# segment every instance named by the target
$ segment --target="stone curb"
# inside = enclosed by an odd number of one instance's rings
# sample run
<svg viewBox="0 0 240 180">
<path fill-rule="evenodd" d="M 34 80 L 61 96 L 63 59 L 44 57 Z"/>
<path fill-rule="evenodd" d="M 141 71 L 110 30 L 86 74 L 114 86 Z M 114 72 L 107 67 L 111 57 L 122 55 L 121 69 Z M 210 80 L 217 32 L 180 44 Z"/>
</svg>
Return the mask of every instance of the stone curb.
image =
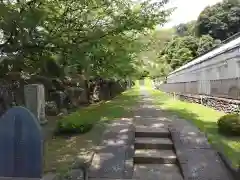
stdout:
<svg viewBox="0 0 240 180">
<path fill-rule="evenodd" d="M 232 166 L 228 158 L 219 150 L 213 146 L 214 145 L 209 144 L 212 150 L 216 152 L 216 153 L 219 157 L 222 162 L 222 163 L 227 169 L 230 174 L 233 178 L 233 179 L 238 180 L 240 179 L 240 170 L 239 168 L 237 169 Z M 181 173 L 185 180 L 186 176 L 185 178 L 183 171 L 183 168 L 179 160 L 177 150 L 176 143 L 173 141 L 174 143 L 173 142 L 174 148 L 175 150 L 177 155 L 177 159 Z M 174 129 L 175 129 L 174 125 L 171 125 L 169 128 L 169 130 L 171 134 L 172 137 L 173 135 Z M 203 134 L 207 139 L 207 137 L 206 133 L 202 132 L 197 126 L 197 129 L 202 133 L 204 133 Z M 191 125 L 196 127 L 193 123 L 189 122 Z M 171 139 L 173 140 L 175 139 Z"/>
<path fill-rule="evenodd" d="M 175 128 L 174 129 L 174 125 L 170 125 L 169 124 L 168 129 L 170 133 L 170 136 L 173 143 L 173 148 L 176 154 L 177 160 L 177 164 L 179 168 L 180 172 L 181 176 L 182 174 L 183 179 L 186 179 L 185 175 L 184 177 L 183 169 L 179 160 L 178 155 L 176 144 L 173 138 L 173 132 Z"/>
<path fill-rule="evenodd" d="M 173 125 L 169 125 L 167 129 L 169 130 L 170 134 L 170 139 L 172 140 L 173 144 L 173 148 L 176 155 L 177 161 L 176 165 L 177 164 L 178 165 L 180 172 L 180 173 L 183 178 L 184 179 L 185 179 L 184 172 L 183 174 L 183 169 L 179 160 L 176 148 L 176 143 L 174 143 L 173 136 L 173 132 L 174 126 Z"/>
<path fill-rule="evenodd" d="M 221 151 L 217 150 L 217 152 L 224 164 L 231 173 L 236 180 L 240 179 L 240 168 L 234 168 L 229 160 Z"/>
<path fill-rule="evenodd" d="M 228 170 L 236 180 L 240 179 L 240 168 L 234 168 L 229 160 L 220 149 L 216 148 L 212 145 L 210 145 L 217 153 L 223 162 L 225 166 L 226 166 Z M 240 101 L 238 100 L 229 99 L 220 97 L 215 97 L 203 95 L 204 96 L 195 96 L 187 94 L 175 94 L 178 96 L 191 97 L 189 98 L 201 99 L 201 97 L 206 98 L 218 100 L 225 101 L 225 102 L 239 105 L 240 103 Z M 195 126 L 193 123 L 189 122 L 191 124 Z M 207 137 L 205 132 L 204 135 L 206 137 Z M 167 93 L 171 95 L 173 94 L 171 93 Z M 200 130 L 199 127 L 198 129 Z"/>
</svg>

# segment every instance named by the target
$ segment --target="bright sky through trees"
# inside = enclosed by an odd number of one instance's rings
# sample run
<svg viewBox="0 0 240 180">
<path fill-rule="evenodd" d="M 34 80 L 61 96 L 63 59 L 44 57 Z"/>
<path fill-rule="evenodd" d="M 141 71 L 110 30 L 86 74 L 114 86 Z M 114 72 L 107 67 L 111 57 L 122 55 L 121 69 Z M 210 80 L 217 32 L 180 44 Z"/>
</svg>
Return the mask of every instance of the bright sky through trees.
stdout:
<svg viewBox="0 0 240 180">
<path fill-rule="evenodd" d="M 222 1 L 223 0 L 170 0 L 170 2 L 166 6 L 167 8 L 172 7 L 176 7 L 175 11 L 172 14 L 170 18 L 170 21 L 164 25 L 164 28 L 169 28 L 173 26 L 177 25 L 181 23 L 185 23 L 190 21 L 192 20 L 196 20 L 201 11 L 207 6 L 215 4 Z"/>
</svg>

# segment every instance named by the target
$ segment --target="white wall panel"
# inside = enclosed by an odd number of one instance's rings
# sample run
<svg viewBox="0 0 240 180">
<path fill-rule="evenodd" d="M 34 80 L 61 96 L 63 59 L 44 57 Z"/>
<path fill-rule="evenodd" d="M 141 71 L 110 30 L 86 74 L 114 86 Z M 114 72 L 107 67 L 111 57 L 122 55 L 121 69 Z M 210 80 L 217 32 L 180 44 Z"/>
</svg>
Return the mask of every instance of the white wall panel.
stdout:
<svg viewBox="0 0 240 180">
<path fill-rule="evenodd" d="M 240 77 L 240 54 L 239 47 L 233 49 L 222 54 L 220 54 L 214 57 L 200 63 L 190 66 L 189 67 L 178 71 L 179 72 L 172 73 L 168 76 L 167 81 L 168 83 L 187 82 L 203 80 L 210 80 L 227 79 L 231 78 Z M 240 37 L 239 40 L 240 42 Z"/>
</svg>

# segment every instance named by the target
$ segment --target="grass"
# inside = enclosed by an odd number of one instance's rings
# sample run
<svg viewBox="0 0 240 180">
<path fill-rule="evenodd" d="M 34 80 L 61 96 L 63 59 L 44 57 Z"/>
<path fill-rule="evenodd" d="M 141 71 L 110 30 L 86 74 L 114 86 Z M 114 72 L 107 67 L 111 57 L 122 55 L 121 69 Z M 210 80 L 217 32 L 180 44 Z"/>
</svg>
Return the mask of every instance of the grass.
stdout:
<svg viewBox="0 0 240 180">
<path fill-rule="evenodd" d="M 142 86 L 149 87 L 149 88 L 153 87 L 153 81 L 149 78 L 147 77 L 141 80 L 137 80 L 136 83 L 135 82 L 137 88 L 141 88 L 139 87 Z"/>
<path fill-rule="evenodd" d="M 204 106 L 199 104 L 184 102 L 178 100 L 174 100 L 173 98 L 166 94 L 157 90 L 153 90 L 152 88 L 148 88 L 154 98 L 154 102 L 157 106 L 161 106 L 162 109 L 168 111 L 173 114 L 177 115 L 177 116 L 190 121 L 195 125 L 203 132 L 205 132 L 207 136 L 210 143 L 216 148 L 222 151 L 231 162 L 234 167 L 238 167 L 238 163 L 240 162 L 240 137 L 235 138 L 227 137 L 220 135 L 217 128 L 217 122 L 220 117 L 224 115 L 224 113 L 215 110 Z"/>
<path fill-rule="evenodd" d="M 148 87 L 152 88 L 153 87 L 153 83 L 152 79 L 148 78 L 145 78 L 144 81 L 145 86 Z"/>
<path fill-rule="evenodd" d="M 135 104 L 138 99 L 138 92 L 137 88 L 133 88 L 124 92 L 120 95 L 109 101 L 103 102 L 96 104 L 91 105 L 88 107 L 83 108 L 63 118 L 66 119 L 72 118 L 84 122 L 90 122 L 96 124 L 90 132 L 83 134 L 76 134 L 71 136 L 65 137 L 61 136 L 57 136 L 47 139 L 45 143 L 45 149 L 44 160 L 45 158 L 44 167 L 44 172 L 62 172 L 67 170 L 76 158 L 78 155 L 83 159 L 88 158 L 92 151 L 100 142 L 106 123 L 121 118 L 126 118 L 131 116 L 131 109 Z"/>
</svg>

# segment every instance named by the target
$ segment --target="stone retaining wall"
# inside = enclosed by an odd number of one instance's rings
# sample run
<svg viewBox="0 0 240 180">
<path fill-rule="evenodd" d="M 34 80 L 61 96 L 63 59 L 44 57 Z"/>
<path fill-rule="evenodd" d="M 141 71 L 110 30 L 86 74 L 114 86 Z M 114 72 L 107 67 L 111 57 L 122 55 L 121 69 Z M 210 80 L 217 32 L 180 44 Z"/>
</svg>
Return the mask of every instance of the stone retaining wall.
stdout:
<svg viewBox="0 0 240 180">
<path fill-rule="evenodd" d="M 202 105 L 210 107 L 215 109 L 219 111 L 222 111 L 226 113 L 240 113 L 240 101 L 238 100 L 233 100 L 224 98 L 220 98 L 209 96 L 196 95 L 182 94 L 177 94 L 174 96 L 180 100 L 195 103 L 202 104 Z M 174 95 L 173 93 L 169 93 L 169 94 Z"/>
<path fill-rule="evenodd" d="M 231 173 L 236 180 L 239 180 L 240 178 L 240 167 L 236 168 L 234 168 L 229 160 L 222 152 L 218 151 L 218 154 L 222 160 L 225 165 Z"/>
</svg>

